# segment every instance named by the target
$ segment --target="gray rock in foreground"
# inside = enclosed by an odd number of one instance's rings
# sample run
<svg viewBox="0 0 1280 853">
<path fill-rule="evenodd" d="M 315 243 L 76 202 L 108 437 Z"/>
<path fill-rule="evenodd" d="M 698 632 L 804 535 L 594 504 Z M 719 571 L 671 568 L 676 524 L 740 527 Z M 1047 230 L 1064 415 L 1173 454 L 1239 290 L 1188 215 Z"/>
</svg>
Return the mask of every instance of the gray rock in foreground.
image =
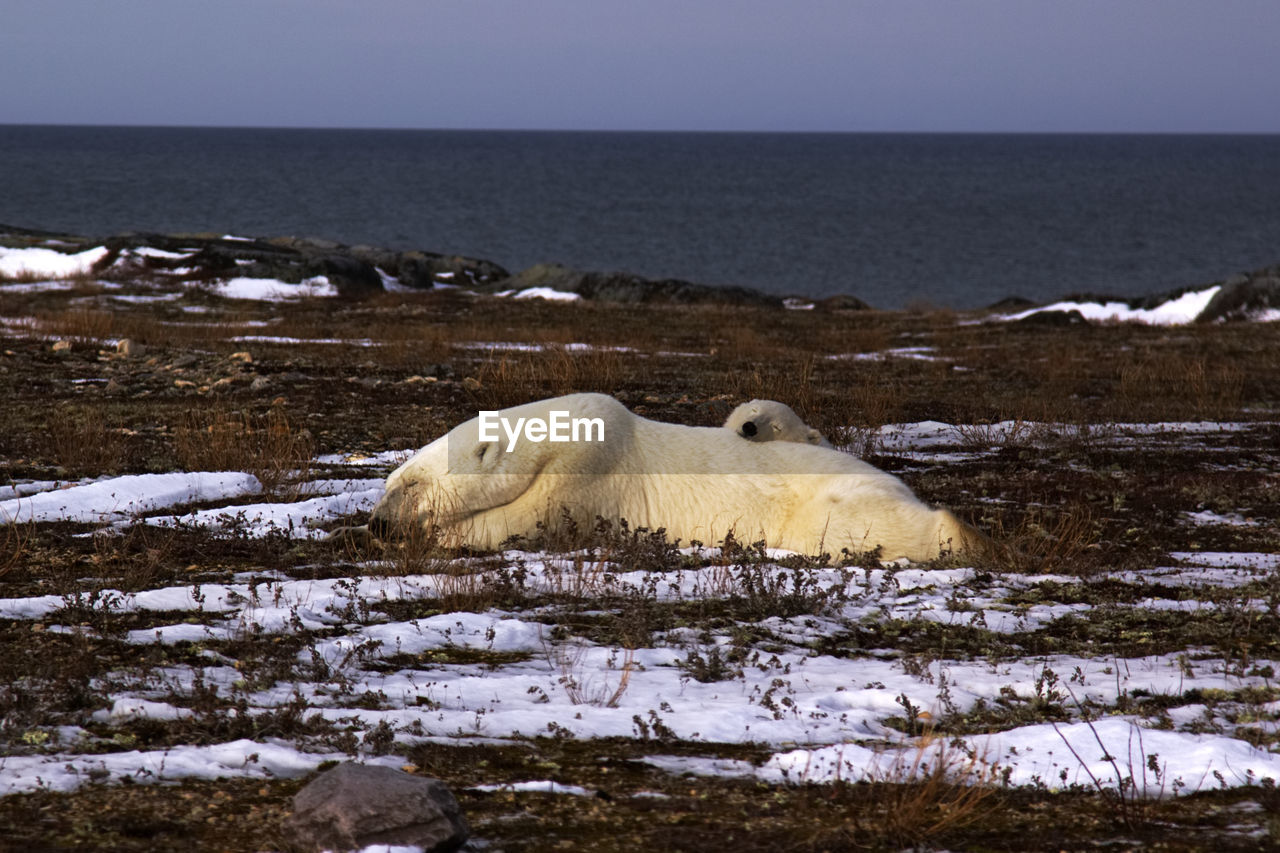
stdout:
<svg viewBox="0 0 1280 853">
<path fill-rule="evenodd" d="M 349 851 L 376 844 L 419 846 L 429 853 L 448 853 L 461 847 L 468 838 L 470 831 L 459 805 L 447 786 L 438 779 L 418 777 L 388 767 L 373 767 L 347 762 L 324 773 L 295 794 L 293 814 L 286 820 L 285 827 L 298 849 Z"/>
</svg>

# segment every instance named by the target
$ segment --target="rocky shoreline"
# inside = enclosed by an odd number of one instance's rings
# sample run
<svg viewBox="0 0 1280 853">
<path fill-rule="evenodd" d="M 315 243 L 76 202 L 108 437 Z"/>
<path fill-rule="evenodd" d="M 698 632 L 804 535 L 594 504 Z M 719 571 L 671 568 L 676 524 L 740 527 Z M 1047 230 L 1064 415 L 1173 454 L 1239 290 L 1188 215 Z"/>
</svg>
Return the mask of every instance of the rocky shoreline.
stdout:
<svg viewBox="0 0 1280 853">
<path fill-rule="evenodd" d="M 92 265 L 92 274 L 109 278 L 160 275 L 171 281 L 208 281 L 233 277 L 274 280 L 296 285 L 323 275 L 341 297 L 362 298 L 389 290 L 422 291 L 448 287 L 501 296 L 540 288 L 589 300 L 620 303 L 716 304 L 776 308 L 813 308 L 819 310 L 868 310 L 873 307 L 849 293 L 816 300 L 800 296 L 781 296 L 742 286 L 715 286 L 675 279 L 650 279 L 624 272 L 583 271 L 556 264 L 539 264 L 515 273 L 490 260 L 419 250 L 400 250 L 300 237 L 248 238 L 227 235 L 130 232 L 103 237 L 88 237 L 0 224 L 0 249 L 47 248 L 70 254 L 104 246 L 107 252 Z M 989 311 L 1026 313 L 1025 323 L 1065 325 L 1091 321 L 1073 305 L 1120 305 L 1132 311 L 1150 311 L 1189 295 L 1217 288 L 1193 322 L 1250 321 L 1280 311 L 1280 268 L 1279 264 L 1214 281 L 1132 298 L 1092 294 L 1070 295 L 1041 311 L 1032 301 L 1013 296 L 988 307 Z"/>
</svg>

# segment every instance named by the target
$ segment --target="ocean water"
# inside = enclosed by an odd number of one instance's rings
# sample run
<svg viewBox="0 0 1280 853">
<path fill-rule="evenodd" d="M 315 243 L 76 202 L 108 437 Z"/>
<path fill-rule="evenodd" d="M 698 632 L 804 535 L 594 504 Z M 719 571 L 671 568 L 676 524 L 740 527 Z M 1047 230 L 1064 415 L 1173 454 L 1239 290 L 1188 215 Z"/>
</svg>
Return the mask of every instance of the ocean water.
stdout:
<svg viewBox="0 0 1280 853">
<path fill-rule="evenodd" d="M 100 236 L 127 230 L 218 232 L 250 236 L 295 235 L 484 257 L 515 271 L 540 261 L 816 297 L 847 292 L 883 309 L 926 303 L 968 309 L 1015 294 L 1042 302 L 1080 291 L 1127 296 L 1205 282 L 1280 261 L 1280 136 L 1165 136 L 604 133 L 0 126 L 0 223 Z"/>
</svg>

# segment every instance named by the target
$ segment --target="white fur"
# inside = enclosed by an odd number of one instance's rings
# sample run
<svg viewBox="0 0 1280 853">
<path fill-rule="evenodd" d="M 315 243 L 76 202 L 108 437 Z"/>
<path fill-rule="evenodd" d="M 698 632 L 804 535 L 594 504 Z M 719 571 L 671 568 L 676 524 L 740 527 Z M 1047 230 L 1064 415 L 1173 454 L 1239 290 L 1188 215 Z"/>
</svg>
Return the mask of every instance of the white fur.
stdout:
<svg viewBox="0 0 1280 853">
<path fill-rule="evenodd" d="M 810 427 L 788 406 L 778 401 L 754 399 L 737 407 L 725 421 L 724 426 L 746 439 L 757 442 L 780 441 L 806 443 L 828 448 L 832 446 L 818 430 Z"/>
<path fill-rule="evenodd" d="M 739 541 L 765 540 L 770 546 L 808 553 L 870 550 L 881 545 L 883 559 L 929 560 L 946 550 L 961 551 L 979 544 L 983 537 L 945 510 L 934 510 L 918 500 L 902 481 L 850 455 L 821 447 L 788 442 L 746 443 L 728 429 L 676 425 L 649 420 L 632 413 L 614 398 L 599 394 L 575 394 L 502 410 L 503 418 L 547 417 L 551 410 L 569 411 L 572 416 L 604 419 L 604 442 L 545 443 L 520 442 L 514 453 L 505 451 L 505 442 L 480 442 L 477 419 L 467 421 L 422 449 L 388 477 L 385 494 L 373 511 L 373 520 L 393 526 L 406 521 L 442 527 L 463 542 L 485 548 L 495 547 L 512 534 L 532 535 L 539 520 L 556 520 L 563 506 L 588 527 L 598 515 L 611 520 L 626 519 L 632 527 L 666 528 L 669 537 L 715 543 L 731 530 Z"/>
</svg>

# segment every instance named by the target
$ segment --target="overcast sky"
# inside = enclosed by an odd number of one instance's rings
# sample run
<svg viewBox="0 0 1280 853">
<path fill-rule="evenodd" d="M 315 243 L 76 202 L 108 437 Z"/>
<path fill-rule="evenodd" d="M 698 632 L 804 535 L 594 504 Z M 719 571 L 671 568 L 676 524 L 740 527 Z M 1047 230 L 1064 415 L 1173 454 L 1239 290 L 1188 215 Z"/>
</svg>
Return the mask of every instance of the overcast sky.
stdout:
<svg viewBox="0 0 1280 853">
<path fill-rule="evenodd" d="M 348 127 L 872 131 L 1280 132 L 1280 0 L 204 0 L 0 0 L 0 123 L 239 125 Z"/>
</svg>

